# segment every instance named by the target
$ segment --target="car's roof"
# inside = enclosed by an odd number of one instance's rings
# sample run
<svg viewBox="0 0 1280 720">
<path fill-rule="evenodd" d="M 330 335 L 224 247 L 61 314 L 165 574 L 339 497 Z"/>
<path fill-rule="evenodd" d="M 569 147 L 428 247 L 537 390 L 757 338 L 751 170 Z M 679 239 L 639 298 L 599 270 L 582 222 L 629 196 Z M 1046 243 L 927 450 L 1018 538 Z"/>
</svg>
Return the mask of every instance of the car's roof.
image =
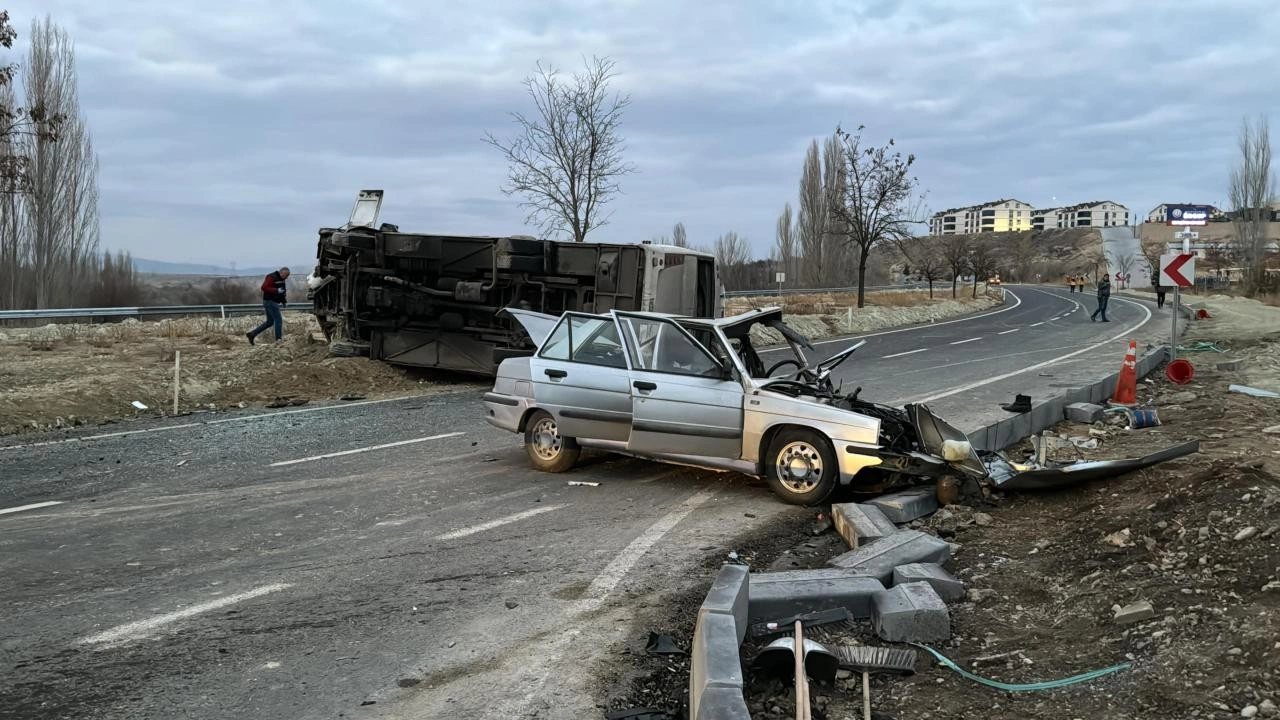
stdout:
<svg viewBox="0 0 1280 720">
<path fill-rule="evenodd" d="M 782 308 L 777 306 L 771 306 L 762 308 L 756 308 L 744 313 L 718 318 L 681 318 L 682 322 L 709 325 L 722 328 L 735 326 L 743 323 L 760 322 L 767 322 L 771 320 L 782 320 Z"/>
</svg>

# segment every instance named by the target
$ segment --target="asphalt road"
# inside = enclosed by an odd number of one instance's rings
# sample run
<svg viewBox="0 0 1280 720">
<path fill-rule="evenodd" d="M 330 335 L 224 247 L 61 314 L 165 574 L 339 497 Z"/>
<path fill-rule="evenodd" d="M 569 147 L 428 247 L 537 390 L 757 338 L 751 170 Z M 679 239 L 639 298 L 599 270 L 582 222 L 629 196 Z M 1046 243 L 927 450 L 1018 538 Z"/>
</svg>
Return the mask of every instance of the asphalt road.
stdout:
<svg viewBox="0 0 1280 720">
<path fill-rule="evenodd" d="M 699 563 L 734 538 L 794 509 L 773 499 L 762 484 L 744 478 L 609 456 L 596 456 L 566 475 L 531 472 L 516 438 L 484 424 L 477 390 L 442 395 L 261 414 L 198 416 L 0 446 L 0 604 L 6 611 L 0 630 L 0 718 L 333 718 L 572 718 L 596 716 L 588 687 L 595 664 L 634 633 L 629 623 L 644 606 L 660 606 L 664 591 L 708 580 Z M 1110 323 L 1091 323 L 1092 298 L 1049 288 L 1014 288 L 1006 306 L 977 316 L 873 336 L 838 373 L 847 386 L 862 385 L 865 397 L 896 403 L 922 399 L 966 430 L 1001 416 L 997 404 L 1020 392 L 1035 395 L 1118 369 L 1128 338 L 1155 343 L 1168 331 L 1168 311 L 1113 297 Z M 823 353 L 844 347 L 844 340 L 819 344 Z"/>
</svg>

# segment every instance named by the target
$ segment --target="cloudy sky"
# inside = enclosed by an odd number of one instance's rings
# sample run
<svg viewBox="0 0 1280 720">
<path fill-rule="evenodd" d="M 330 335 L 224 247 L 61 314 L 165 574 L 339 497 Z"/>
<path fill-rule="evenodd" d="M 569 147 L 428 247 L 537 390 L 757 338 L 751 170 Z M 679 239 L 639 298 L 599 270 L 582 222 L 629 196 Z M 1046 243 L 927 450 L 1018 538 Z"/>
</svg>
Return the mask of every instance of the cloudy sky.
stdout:
<svg viewBox="0 0 1280 720">
<path fill-rule="evenodd" d="M 1273 0 L 1082 1 L 706 0 L 486 0 L 470 9 L 463 2 L 170 0 L 12 0 L 6 4 L 23 41 L 33 17 L 46 12 L 76 40 L 81 99 L 101 155 L 103 244 L 154 259 L 249 266 L 311 259 L 317 227 L 344 223 L 358 188 L 386 190 L 382 219 L 410 231 L 488 234 L 528 233 L 516 201 L 499 192 L 506 168 L 495 150 L 481 142 L 485 130 L 509 134 L 509 111 L 528 106 L 520 82 L 540 58 L 571 71 L 593 53 L 617 60 L 618 88 L 634 98 L 623 127 L 637 174 L 626 177 L 611 220 L 593 239 L 633 242 L 668 233 L 681 220 L 696 245 L 731 229 L 750 238 L 759 254 L 767 254 L 783 203 L 795 200 L 804 146 L 837 126 L 864 124 L 871 140 L 894 139 L 918 158 L 918 174 L 932 210 L 1010 196 L 1041 206 L 1110 198 L 1143 215 L 1159 201 L 1222 203 L 1240 116 L 1279 108 L 1274 84 L 1280 71 L 1280 5 Z"/>
</svg>

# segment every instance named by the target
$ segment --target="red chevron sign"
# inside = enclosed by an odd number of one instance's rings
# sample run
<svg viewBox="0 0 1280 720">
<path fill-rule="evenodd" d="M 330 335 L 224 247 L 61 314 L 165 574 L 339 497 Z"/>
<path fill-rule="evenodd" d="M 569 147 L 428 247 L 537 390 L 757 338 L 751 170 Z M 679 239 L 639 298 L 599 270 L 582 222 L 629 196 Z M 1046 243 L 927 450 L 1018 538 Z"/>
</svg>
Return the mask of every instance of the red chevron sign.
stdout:
<svg viewBox="0 0 1280 720">
<path fill-rule="evenodd" d="M 1194 284 L 1195 270 L 1195 253 L 1166 253 L 1161 255 L 1160 262 L 1160 284 L 1181 287 L 1190 287 Z"/>
</svg>

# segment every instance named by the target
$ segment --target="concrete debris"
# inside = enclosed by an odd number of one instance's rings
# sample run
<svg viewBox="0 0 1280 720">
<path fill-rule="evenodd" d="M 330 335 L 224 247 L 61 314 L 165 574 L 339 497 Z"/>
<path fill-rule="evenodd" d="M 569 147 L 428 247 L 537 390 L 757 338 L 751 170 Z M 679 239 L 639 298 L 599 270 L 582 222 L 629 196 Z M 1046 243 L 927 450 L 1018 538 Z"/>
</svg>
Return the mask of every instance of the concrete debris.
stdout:
<svg viewBox="0 0 1280 720">
<path fill-rule="evenodd" d="M 1104 408 L 1102 406 L 1090 403 L 1073 403 L 1066 406 L 1064 410 L 1065 417 L 1068 421 L 1091 424 L 1102 420 Z"/>
<path fill-rule="evenodd" d="M 1280 592 L 1280 580 L 1272 580 L 1263 586 L 1261 589 L 1262 592 Z"/>
<path fill-rule="evenodd" d="M 1259 712 L 1259 708 L 1254 705 L 1249 705 L 1241 709 L 1240 716 L 1244 718 L 1252 718 L 1257 716 Z"/>
<path fill-rule="evenodd" d="M 1263 717 L 1270 717 L 1280 715 L 1280 709 L 1278 709 L 1276 703 L 1269 699 L 1264 699 L 1258 706 Z"/>
<path fill-rule="evenodd" d="M 1238 541 L 1242 541 L 1250 539 L 1258 533 L 1258 528 L 1254 526 L 1249 526 L 1242 529 L 1234 535 L 1233 540 Z"/>
<path fill-rule="evenodd" d="M 1280 434 L 1280 425 L 1274 425 L 1263 429 L 1262 432 L 1268 434 Z"/>
<path fill-rule="evenodd" d="M 972 518 L 974 523 L 979 526 L 984 527 L 991 525 L 993 521 L 993 517 L 987 513 L 975 512 Z"/>
<path fill-rule="evenodd" d="M 950 639 L 951 633 L 949 613 L 944 602 L 928 583 L 914 582 L 895 586 L 875 596 L 872 619 L 873 627 L 881 639 L 891 642 L 914 642 L 923 643 L 940 642 Z"/>
<path fill-rule="evenodd" d="M 1125 528 L 1121 530 L 1110 534 L 1105 537 L 1104 541 L 1116 547 L 1129 547 L 1134 544 L 1131 538 L 1131 533 L 1129 528 Z"/>
<path fill-rule="evenodd" d="M 855 570 L 862 575 L 875 578 L 886 585 L 892 581 L 893 571 L 898 566 L 913 563 L 944 563 L 951 558 L 952 550 L 950 544 L 936 537 L 917 530 L 903 530 L 879 541 L 833 558 L 829 564 L 835 567 Z"/>
<path fill-rule="evenodd" d="M 851 548 L 857 548 L 893 534 L 897 529 L 880 508 L 874 505 L 851 503 L 839 503 L 832 506 L 832 516 L 837 532 Z"/>
<path fill-rule="evenodd" d="M 726 705 L 746 707 L 742 692 L 743 682 L 736 624 L 732 615 L 713 613 L 707 615 L 697 624 L 692 642 L 689 699 L 689 713 L 691 718 L 708 717 L 699 713 L 699 708 L 705 703 L 710 708 Z"/>
<path fill-rule="evenodd" d="M 963 599 L 966 595 L 964 584 L 937 564 L 912 563 L 896 567 L 893 574 L 893 586 L 917 582 L 923 582 L 929 584 L 933 589 L 944 601 L 949 602 Z"/>
<path fill-rule="evenodd" d="M 840 607 L 847 609 L 852 617 L 862 619 L 871 617 L 873 597 L 886 588 L 881 580 L 868 576 L 859 569 L 824 568 L 819 569 L 750 574 L 748 582 L 748 613 L 751 618 L 768 619 Z"/>
<path fill-rule="evenodd" d="M 1243 369 L 1245 363 L 1243 359 L 1235 359 L 1233 360 L 1218 362 L 1215 368 L 1220 371 L 1234 371 Z"/>
<path fill-rule="evenodd" d="M 1189 391 L 1180 391 L 1160 398 L 1161 402 L 1165 404 L 1185 404 L 1194 401 L 1197 397 L 1196 393 Z"/>
<path fill-rule="evenodd" d="M 597 487 L 601 484 L 599 482 L 589 481 L 568 481 L 567 484 L 569 486 L 580 486 Z"/>
<path fill-rule="evenodd" d="M 726 563 L 721 568 L 699 610 L 699 622 L 709 613 L 725 614 L 734 617 L 739 643 L 744 639 L 748 620 L 749 571 L 746 566 Z"/>
<path fill-rule="evenodd" d="M 887 518 L 895 524 L 904 524 L 933 513 L 939 508 L 935 488 L 931 486 L 924 486 L 875 498 L 867 503 L 881 509 Z"/>
<path fill-rule="evenodd" d="M 991 589 L 978 589 L 969 589 L 967 593 L 967 598 L 969 602 L 980 605 L 988 601 L 998 599 L 999 595 L 998 591 Z"/>
<path fill-rule="evenodd" d="M 1145 600 L 1129 604 L 1116 610 L 1114 618 L 1115 622 L 1122 625 L 1144 621 L 1153 618 L 1155 614 L 1154 608 L 1150 602 Z"/>
</svg>

